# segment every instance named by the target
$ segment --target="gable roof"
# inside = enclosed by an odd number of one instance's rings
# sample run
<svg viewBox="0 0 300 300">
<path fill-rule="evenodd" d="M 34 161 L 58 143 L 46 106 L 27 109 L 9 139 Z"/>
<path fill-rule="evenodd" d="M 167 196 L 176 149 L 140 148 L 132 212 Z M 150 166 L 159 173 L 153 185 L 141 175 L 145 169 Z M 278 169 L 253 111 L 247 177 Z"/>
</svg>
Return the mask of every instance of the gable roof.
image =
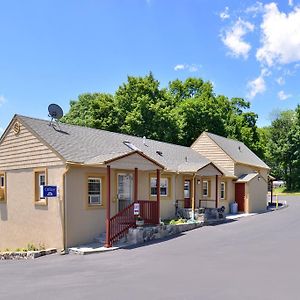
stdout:
<svg viewBox="0 0 300 300">
<path fill-rule="evenodd" d="M 207 132 L 205 132 L 209 138 L 215 142 L 225 153 L 237 163 L 245 164 L 248 165 L 255 166 L 267 169 L 271 168 L 267 165 L 253 152 L 243 143 L 242 142 L 227 138 L 214 134 Z"/>
<path fill-rule="evenodd" d="M 49 121 L 19 115 L 15 115 L 18 119 L 33 131 L 52 148 L 67 161 L 72 162 L 86 164 L 99 162 L 101 160 L 108 161 L 116 157 L 128 154 L 133 151 L 139 151 L 160 164 L 170 171 L 179 171 L 178 167 L 186 162 L 196 164 L 202 167 L 212 162 L 194 150 L 188 147 L 147 139 L 144 145 L 143 138 L 134 136 L 85 127 L 61 123 L 51 126 Z M 129 142 L 135 147 L 133 149 L 125 145 L 124 142 Z"/>
</svg>

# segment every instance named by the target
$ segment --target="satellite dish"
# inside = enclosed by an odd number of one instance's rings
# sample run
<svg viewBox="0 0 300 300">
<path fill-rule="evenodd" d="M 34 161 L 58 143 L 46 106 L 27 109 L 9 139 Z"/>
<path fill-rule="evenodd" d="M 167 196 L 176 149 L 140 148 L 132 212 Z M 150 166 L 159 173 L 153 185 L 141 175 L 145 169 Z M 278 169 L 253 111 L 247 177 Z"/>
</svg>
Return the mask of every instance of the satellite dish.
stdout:
<svg viewBox="0 0 300 300">
<path fill-rule="evenodd" d="M 49 116 L 53 119 L 58 120 L 62 118 L 63 116 L 63 111 L 61 107 L 59 105 L 55 104 L 50 104 L 48 107 Z"/>
</svg>

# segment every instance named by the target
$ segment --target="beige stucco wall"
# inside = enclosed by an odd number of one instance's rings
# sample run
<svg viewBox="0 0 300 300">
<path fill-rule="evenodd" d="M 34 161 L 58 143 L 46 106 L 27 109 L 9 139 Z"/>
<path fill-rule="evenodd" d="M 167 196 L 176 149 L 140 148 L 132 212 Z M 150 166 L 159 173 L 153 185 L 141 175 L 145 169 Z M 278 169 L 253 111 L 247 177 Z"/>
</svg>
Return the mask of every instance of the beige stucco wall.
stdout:
<svg viewBox="0 0 300 300">
<path fill-rule="evenodd" d="M 52 247 L 63 248 L 62 225 L 62 188 L 64 167 L 59 166 L 57 167 L 51 167 L 47 169 L 48 179 L 47 183 L 50 185 L 58 185 L 60 192 L 58 198 L 48 198 L 48 205 L 44 206 L 36 205 L 34 201 L 35 192 L 34 185 L 34 169 L 11 170 L 6 172 L 6 177 L 7 199 L 6 203 L 0 203 L 0 250 L 10 249 L 14 250 L 17 248 L 25 248 L 29 242 L 37 246 L 42 245 L 46 247 Z"/>
<path fill-rule="evenodd" d="M 261 212 L 266 210 L 267 202 L 267 183 L 262 177 L 259 181 L 257 176 L 247 184 L 246 183 L 247 189 L 246 189 L 248 200 L 248 212 L 251 213 L 257 212 Z"/>
<path fill-rule="evenodd" d="M 256 172 L 260 173 L 261 177 L 262 175 L 264 179 L 267 180 L 268 172 L 269 172 L 268 169 L 265 169 L 253 166 L 246 165 L 238 163 L 236 163 L 235 166 L 235 176 L 239 177 L 240 176 L 244 174 L 252 173 Z"/>
</svg>

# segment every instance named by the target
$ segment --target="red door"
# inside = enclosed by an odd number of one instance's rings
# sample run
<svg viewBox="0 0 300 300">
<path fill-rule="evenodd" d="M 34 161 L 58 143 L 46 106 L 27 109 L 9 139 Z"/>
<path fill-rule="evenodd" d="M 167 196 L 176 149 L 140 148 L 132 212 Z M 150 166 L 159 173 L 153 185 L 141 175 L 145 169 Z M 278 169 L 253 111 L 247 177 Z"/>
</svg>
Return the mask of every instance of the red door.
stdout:
<svg viewBox="0 0 300 300">
<path fill-rule="evenodd" d="M 184 208 L 191 208 L 191 201 L 190 196 L 191 192 L 190 194 L 191 188 L 191 180 L 185 180 L 184 183 Z"/>
<path fill-rule="evenodd" d="M 238 204 L 238 211 L 245 212 L 245 183 L 236 183 L 235 186 L 235 199 Z"/>
</svg>

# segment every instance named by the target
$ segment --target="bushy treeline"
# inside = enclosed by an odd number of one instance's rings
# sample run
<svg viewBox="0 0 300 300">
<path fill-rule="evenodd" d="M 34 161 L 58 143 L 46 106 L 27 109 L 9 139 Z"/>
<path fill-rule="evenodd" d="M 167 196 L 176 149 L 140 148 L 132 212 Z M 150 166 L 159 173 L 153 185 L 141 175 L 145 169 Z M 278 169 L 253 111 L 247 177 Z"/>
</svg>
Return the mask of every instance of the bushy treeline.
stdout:
<svg viewBox="0 0 300 300">
<path fill-rule="evenodd" d="M 249 147 L 262 158 L 264 158 L 265 146 L 260 136 L 266 132 L 260 132 L 256 125 L 257 115 L 249 110 L 250 103 L 241 98 L 229 98 L 223 95 L 216 95 L 210 82 L 206 82 L 199 78 L 189 78 L 184 81 L 178 80 L 171 81 L 166 88 L 161 88 L 158 79 L 157 81 L 151 73 L 143 77 L 135 77 L 129 76 L 127 81 L 118 88 L 114 94 L 96 93 L 89 93 L 80 95 L 77 100 L 70 102 L 70 110 L 65 116 L 63 121 L 72 124 L 80 125 L 129 134 L 189 146 L 205 130 L 213 133 L 243 141 Z"/>
<path fill-rule="evenodd" d="M 266 146 L 265 149 L 265 155 L 267 162 L 272 169 L 272 173 L 276 178 L 285 180 L 286 184 L 287 190 L 294 191 L 300 190 L 300 104 L 295 110 L 283 111 L 274 119 L 270 127 L 266 127 L 262 129 Z"/>
</svg>

